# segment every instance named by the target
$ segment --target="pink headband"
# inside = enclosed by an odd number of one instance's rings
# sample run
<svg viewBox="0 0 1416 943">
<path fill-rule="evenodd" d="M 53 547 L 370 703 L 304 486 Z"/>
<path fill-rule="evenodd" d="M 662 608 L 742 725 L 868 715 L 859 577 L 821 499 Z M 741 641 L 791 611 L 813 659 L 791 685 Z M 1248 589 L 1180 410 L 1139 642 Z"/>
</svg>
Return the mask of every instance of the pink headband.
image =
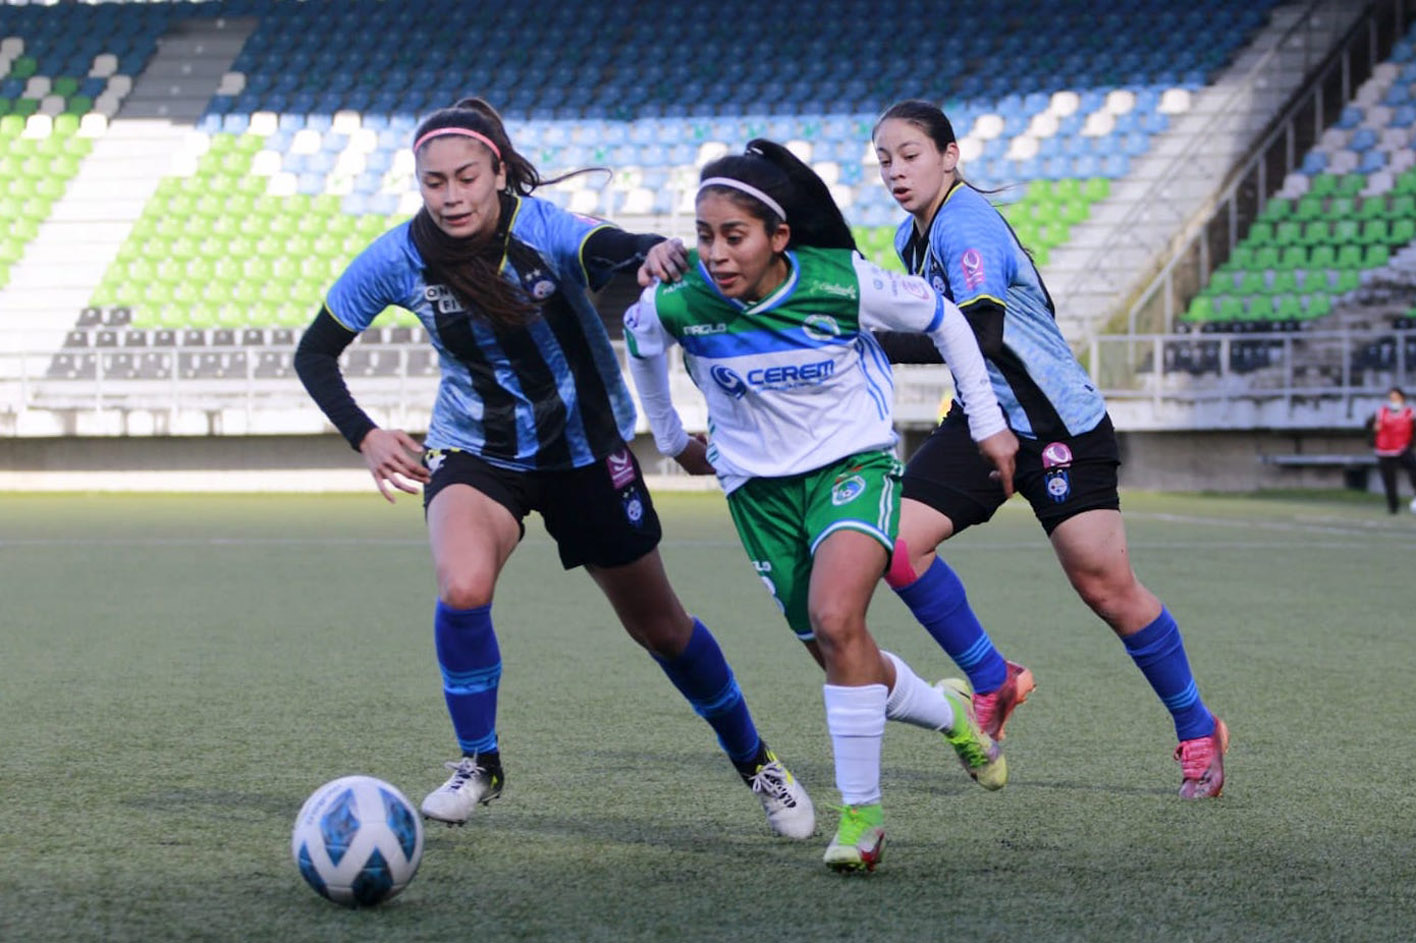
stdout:
<svg viewBox="0 0 1416 943">
<path fill-rule="evenodd" d="M 432 138 L 452 134 L 470 137 L 478 140 L 486 145 L 500 161 L 502 155 L 496 144 L 487 136 L 477 131 L 461 127 L 454 126 L 435 129 L 427 132 L 415 142 L 413 148 L 415 152 Z"/>
</svg>

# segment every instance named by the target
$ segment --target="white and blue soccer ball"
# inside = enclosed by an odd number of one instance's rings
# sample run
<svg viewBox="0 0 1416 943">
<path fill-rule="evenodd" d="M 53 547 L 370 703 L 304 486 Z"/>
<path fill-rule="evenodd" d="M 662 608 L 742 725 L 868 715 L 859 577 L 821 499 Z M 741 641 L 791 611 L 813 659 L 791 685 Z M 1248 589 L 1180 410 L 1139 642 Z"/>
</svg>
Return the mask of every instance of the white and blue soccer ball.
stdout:
<svg viewBox="0 0 1416 943">
<path fill-rule="evenodd" d="M 330 900 L 351 907 L 376 905 L 398 895 L 412 880 L 420 864 L 424 840 L 422 822 L 407 798 L 393 785 L 371 776 L 353 775 L 330 781 L 315 791 L 302 806 L 292 831 L 291 852 L 302 877 L 315 891 Z"/>
</svg>

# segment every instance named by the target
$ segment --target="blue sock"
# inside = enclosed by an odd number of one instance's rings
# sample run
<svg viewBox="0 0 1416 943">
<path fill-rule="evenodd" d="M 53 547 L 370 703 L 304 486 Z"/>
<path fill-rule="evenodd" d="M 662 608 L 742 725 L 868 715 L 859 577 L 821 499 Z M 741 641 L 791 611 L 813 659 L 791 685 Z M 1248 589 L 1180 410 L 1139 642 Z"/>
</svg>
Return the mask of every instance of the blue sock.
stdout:
<svg viewBox="0 0 1416 943">
<path fill-rule="evenodd" d="M 737 682 L 715 639 L 707 627 L 695 618 L 693 633 L 687 646 L 678 656 L 670 660 L 653 656 L 670 680 L 700 716 L 704 718 L 717 734 L 721 747 L 735 763 L 744 763 L 756 758 L 761 748 L 761 741 Z"/>
<path fill-rule="evenodd" d="M 937 555 L 930 567 L 913 582 L 895 591 L 921 624 L 961 669 L 965 671 L 974 690 L 979 693 L 988 693 L 998 689 L 1007 678 L 1006 662 L 996 648 L 969 605 L 964 587 L 957 574 Z"/>
<path fill-rule="evenodd" d="M 1190 669 L 1178 625 L 1164 606 L 1158 617 L 1137 633 L 1122 638 L 1125 647 L 1172 716 L 1178 739 L 1183 740 L 1206 736 L 1213 732 L 1215 721 L 1201 699 Z"/>
<path fill-rule="evenodd" d="M 491 604 L 471 609 L 454 609 L 438 600 L 435 616 L 435 647 L 443 679 L 444 696 L 460 748 L 465 755 L 498 751 L 495 728 L 498 686 L 502 668 L 498 644 L 491 622 Z"/>
</svg>

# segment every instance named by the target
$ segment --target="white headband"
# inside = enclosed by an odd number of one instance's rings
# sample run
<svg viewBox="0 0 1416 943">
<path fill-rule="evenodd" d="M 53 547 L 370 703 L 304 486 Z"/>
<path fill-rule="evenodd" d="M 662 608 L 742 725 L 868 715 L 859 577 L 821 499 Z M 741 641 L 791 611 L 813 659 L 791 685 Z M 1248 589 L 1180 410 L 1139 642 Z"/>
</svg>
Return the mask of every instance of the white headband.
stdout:
<svg viewBox="0 0 1416 943">
<path fill-rule="evenodd" d="M 784 221 L 787 219 L 786 213 L 780 204 L 763 191 L 751 185 L 735 179 L 726 177 L 712 177 L 702 181 L 699 186 L 698 193 L 711 186 L 723 186 L 738 190 L 759 200 Z"/>
</svg>

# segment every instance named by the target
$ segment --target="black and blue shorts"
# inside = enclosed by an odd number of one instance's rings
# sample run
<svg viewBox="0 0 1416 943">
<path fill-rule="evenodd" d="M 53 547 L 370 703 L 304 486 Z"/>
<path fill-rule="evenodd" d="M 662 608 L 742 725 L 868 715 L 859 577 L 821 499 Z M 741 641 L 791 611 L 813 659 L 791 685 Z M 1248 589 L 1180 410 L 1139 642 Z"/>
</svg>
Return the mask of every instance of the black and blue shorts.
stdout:
<svg viewBox="0 0 1416 943">
<path fill-rule="evenodd" d="M 1018 437 L 1014 488 L 1027 499 L 1048 536 L 1065 520 L 1091 509 L 1119 509 L 1118 479 L 1119 445 L 1110 417 L 1105 415 L 1096 427 L 1079 435 L 1056 439 Z M 970 434 L 964 411 L 955 407 L 909 459 L 903 477 L 903 497 L 924 503 L 951 519 L 955 533 L 989 520 L 1005 499 L 1001 485 L 990 478 L 994 467 L 981 455 Z"/>
<path fill-rule="evenodd" d="M 567 570 L 584 565 L 606 568 L 630 564 L 657 548 L 662 530 L 639 465 L 631 450 L 627 446 L 589 465 L 568 470 L 530 471 L 508 469 L 490 464 L 472 453 L 454 449 L 425 451 L 422 462 L 433 474 L 423 491 L 425 511 L 441 489 L 453 484 L 467 484 L 508 509 L 525 533 L 524 519 L 532 510 L 539 513 L 557 546 L 562 564 Z"/>
</svg>

